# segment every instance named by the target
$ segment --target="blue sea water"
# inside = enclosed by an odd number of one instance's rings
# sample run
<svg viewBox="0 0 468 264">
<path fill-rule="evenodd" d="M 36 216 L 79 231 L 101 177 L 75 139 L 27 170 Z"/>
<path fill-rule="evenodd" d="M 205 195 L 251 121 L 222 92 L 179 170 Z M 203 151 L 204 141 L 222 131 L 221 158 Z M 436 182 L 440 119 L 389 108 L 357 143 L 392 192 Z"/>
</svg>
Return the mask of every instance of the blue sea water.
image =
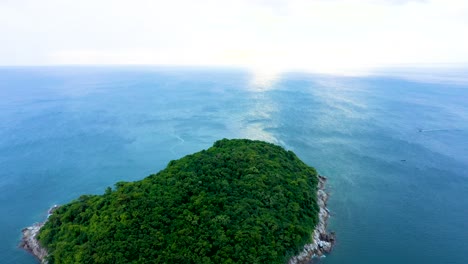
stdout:
<svg viewBox="0 0 468 264">
<path fill-rule="evenodd" d="M 99 194 L 118 181 L 135 181 L 163 169 L 169 161 L 211 146 L 214 141 L 223 138 L 249 138 L 270 141 L 293 151 L 303 160 L 329 178 L 328 185 L 331 196 L 329 207 L 332 213 L 329 226 L 338 236 L 338 242 L 333 252 L 320 262 L 325 263 L 468 263 L 468 84 L 427 78 L 410 79 L 393 76 L 344 77 L 295 73 L 270 76 L 234 69 L 139 67 L 24 67 L 14 68 L 2 67 L 0 74 L 0 263 L 35 263 L 35 258 L 18 248 L 22 228 L 44 219 L 50 206 L 68 202 L 82 194 Z"/>
</svg>

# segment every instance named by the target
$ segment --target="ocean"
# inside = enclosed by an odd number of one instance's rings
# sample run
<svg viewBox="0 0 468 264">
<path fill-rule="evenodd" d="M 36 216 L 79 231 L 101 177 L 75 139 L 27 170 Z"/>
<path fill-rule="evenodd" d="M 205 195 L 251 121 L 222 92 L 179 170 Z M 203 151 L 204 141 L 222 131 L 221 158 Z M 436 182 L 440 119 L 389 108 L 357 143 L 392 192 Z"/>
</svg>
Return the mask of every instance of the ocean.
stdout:
<svg viewBox="0 0 468 264">
<path fill-rule="evenodd" d="M 450 75 L 458 78 L 439 78 L 427 70 L 411 76 L 381 72 L 377 75 L 361 76 L 340 76 L 300 73 L 267 74 L 228 68 L 124 67 L 0 67 L 0 263 L 36 263 L 34 257 L 18 248 L 22 228 L 45 219 L 48 208 L 55 204 L 64 204 L 84 194 L 99 194 L 118 181 L 135 181 L 163 169 L 169 161 L 209 147 L 220 138 L 246 138 L 263 140 L 278 144 L 293 152 L 328 178 L 328 189 L 331 194 L 328 206 L 332 215 L 328 227 L 337 233 L 337 243 L 332 253 L 321 259 L 320 263 L 426 263 L 468 263 L 468 82 L 464 82 L 464 71 Z"/>
</svg>

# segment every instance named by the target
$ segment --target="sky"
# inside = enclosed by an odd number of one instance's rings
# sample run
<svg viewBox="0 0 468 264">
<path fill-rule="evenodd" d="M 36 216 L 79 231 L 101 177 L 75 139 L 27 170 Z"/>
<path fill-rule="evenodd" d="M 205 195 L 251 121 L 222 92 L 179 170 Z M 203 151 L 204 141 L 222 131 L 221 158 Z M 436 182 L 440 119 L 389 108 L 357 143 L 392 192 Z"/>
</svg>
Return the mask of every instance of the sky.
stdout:
<svg viewBox="0 0 468 264">
<path fill-rule="evenodd" d="M 275 70 L 306 70 L 322 72 L 334 72 L 344 69 L 362 71 L 374 68 L 404 65 L 447 65 L 468 63 L 468 1 L 464 0 L 256 0 L 164 0 L 0 0 L 0 65 L 115 64 L 185 65 L 206 66 L 236 66 Z"/>
</svg>

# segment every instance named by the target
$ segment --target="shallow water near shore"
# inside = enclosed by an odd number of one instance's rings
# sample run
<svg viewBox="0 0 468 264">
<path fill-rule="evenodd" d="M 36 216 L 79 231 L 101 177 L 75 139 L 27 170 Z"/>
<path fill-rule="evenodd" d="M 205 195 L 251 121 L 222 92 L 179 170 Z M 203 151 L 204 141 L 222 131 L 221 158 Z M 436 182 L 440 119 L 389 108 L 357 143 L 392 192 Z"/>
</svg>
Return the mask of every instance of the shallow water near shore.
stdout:
<svg viewBox="0 0 468 264">
<path fill-rule="evenodd" d="M 328 178 L 327 183 L 331 196 L 327 205 L 332 214 L 328 227 L 336 232 L 338 241 L 333 252 L 319 263 L 468 263 L 468 198 L 468 84 L 436 80 L 429 82 L 385 76 L 344 77 L 291 73 L 278 76 L 260 75 L 237 69 L 202 69 L 147 67 L 23 67 L 19 68 L 0 68 L 0 235 L 0 263 L 36 263 L 32 256 L 17 248 L 22 228 L 46 218 L 48 208 L 55 204 L 63 204 L 84 194 L 99 194 L 116 182 L 139 180 L 164 168 L 170 160 L 210 147 L 214 141 L 223 138 L 247 138 L 265 140 L 292 150 L 303 160 Z"/>
</svg>

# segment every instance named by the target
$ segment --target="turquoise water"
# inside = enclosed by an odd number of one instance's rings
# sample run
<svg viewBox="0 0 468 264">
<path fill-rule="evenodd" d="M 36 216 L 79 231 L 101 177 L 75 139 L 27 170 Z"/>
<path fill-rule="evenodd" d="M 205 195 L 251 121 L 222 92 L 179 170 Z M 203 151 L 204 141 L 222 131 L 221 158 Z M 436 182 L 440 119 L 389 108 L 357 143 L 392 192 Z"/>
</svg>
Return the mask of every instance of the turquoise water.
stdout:
<svg viewBox="0 0 468 264">
<path fill-rule="evenodd" d="M 48 208 L 54 204 L 63 204 L 85 193 L 99 194 L 116 182 L 138 180 L 165 167 L 169 161 L 211 146 L 215 140 L 223 138 L 247 138 L 267 140 L 293 150 L 303 160 L 328 177 L 331 196 L 329 207 L 332 213 L 330 228 L 338 233 L 338 242 L 333 253 L 320 261 L 327 263 L 468 263 L 468 84 L 436 81 L 429 83 L 394 77 L 340 77 L 292 73 L 279 76 L 257 75 L 242 70 L 222 69 L 156 68 L 44 67 L 40 68 L 0 68 L 0 230 L 0 263 L 36 263 L 33 257 L 17 248 L 22 228 L 45 218 Z"/>
</svg>

